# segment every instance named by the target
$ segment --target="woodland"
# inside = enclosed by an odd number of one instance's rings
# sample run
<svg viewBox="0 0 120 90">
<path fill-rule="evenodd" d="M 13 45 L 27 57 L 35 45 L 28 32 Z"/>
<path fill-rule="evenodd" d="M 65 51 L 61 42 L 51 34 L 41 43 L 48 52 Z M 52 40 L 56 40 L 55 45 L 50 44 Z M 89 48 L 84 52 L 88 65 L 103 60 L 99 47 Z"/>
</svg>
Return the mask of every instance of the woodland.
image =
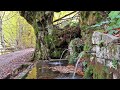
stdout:
<svg viewBox="0 0 120 90">
<path fill-rule="evenodd" d="M 120 11 L 0 11 L 0 79 L 120 79 L 120 40 Z"/>
</svg>

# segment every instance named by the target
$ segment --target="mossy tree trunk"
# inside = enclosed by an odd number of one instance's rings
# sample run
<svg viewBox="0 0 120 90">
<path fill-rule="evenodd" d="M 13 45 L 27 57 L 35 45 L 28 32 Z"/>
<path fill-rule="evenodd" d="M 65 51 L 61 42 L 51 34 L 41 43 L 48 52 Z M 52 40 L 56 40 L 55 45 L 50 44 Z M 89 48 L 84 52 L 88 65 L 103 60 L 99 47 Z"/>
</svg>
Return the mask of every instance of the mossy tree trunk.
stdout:
<svg viewBox="0 0 120 90">
<path fill-rule="evenodd" d="M 34 29 L 36 37 L 36 46 L 34 55 L 34 59 L 37 60 L 44 60 L 49 59 L 49 50 L 47 42 L 44 41 L 46 40 L 44 40 L 47 35 L 50 33 L 48 33 L 49 31 L 49 27 L 47 26 L 52 26 L 54 12 L 52 11 L 20 11 L 20 15 L 24 17 L 28 22 L 28 23 L 32 25 Z"/>
</svg>

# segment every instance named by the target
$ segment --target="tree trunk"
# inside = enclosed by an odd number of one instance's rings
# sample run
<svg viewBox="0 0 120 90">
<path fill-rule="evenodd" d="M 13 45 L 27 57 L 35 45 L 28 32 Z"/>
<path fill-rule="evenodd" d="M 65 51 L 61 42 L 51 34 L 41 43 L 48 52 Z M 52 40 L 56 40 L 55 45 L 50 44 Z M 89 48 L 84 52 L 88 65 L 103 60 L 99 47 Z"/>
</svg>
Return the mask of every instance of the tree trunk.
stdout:
<svg viewBox="0 0 120 90">
<path fill-rule="evenodd" d="M 36 38 L 36 46 L 34 56 L 34 60 L 44 60 L 49 59 L 49 49 L 47 43 L 48 42 L 45 42 L 44 38 L 45 40 L 45 38 L 49 33 L 48 34 L 49 29 L 48 26 L 51 26 L 53 21 L 52 22 L 54 13 L 53 11 L 41 11 L 37 12 L 33 11 L 22 11 L 21 10 L 20 15 L 24 17 L 28 22 L 29 23 L 33 26 L 35 32 Z"/>
<path fill-rule="evenodd" d="M 1 54 L 4 54 L 5 46 L 4 37 L 2 27 L 2 19 L 0 17 L 0 39 L 2 48 L 1 49 Z"/>
</svg>

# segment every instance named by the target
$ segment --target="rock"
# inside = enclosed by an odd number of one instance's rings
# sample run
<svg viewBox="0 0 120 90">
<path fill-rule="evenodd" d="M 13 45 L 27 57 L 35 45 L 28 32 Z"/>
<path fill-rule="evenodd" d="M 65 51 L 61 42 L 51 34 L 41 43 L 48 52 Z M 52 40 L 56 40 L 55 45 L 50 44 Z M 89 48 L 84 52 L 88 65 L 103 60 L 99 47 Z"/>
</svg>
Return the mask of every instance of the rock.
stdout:
<svg viewBox="0 0 120 90">
<path fill-rule="evenodd" d="M 98 62 L 105 65 L 105 59 L 97 58 L 97 62 Z"/>
<path fill-rule="evenodd" d="M 112 35 L 108 34 L 106 34 L 99 32 L 94 32 L 92 38 L 92 43 L 95 44 L 95 45 L 92 50 L 94 50 L 96 53 L 96 57 L 98 57 L 102 59 L 109 59 L 113 60 L 114 58 L 118 60 L 120 60 L 120 45 L 118 44 L 120 41 L 120 37 L 116 37 Z M 104 44 L 102 45 L 104 46 L 100 46 L 100 43 Z"/>
<path fill-rule="evenodd" d="M 83 42 L 80 38 L 76 38 L 72 40 L 71 40 L 68 47 L 70 54 L 71 54 L 75 53 L 73 52 L 76 51 L 75 47 L 77 47 L 77 49 L 80 49 L 80 45 L 82 48 L 83 44 Z M 81 49 L 80 53 L 82 51 Z"/>
<path fill-rule="evenodd" d="M 95 44 L 99 44 L 101 40 L 105 43 L 103 44 L 108 44 L 109 43 L 116 40 L 120 40 L 120 37 L 116 37 L 110 34 L 106 34 L 99 32 L 95 31 L 92 36 L 92 43 Z"/>
<path fill-rule="evenodd" d="M 106 66 L 107 66 L 111 68 L 113 67 L 113 65 L 111 61 L 106 61 Z"/>
<path fill-rule="evenodd" d="M 84 45 L 83 40 L 80 39 L 80 38 L 76 38 L 72 40 L 71 41 L 69 44 L 68 48 L 70 53 L 70 57 L 69 62 L 70 64 L 74 64 L 76 61 L 79 54 L 79 53 L 83 51 L 83 47 Z"/>
</svg>

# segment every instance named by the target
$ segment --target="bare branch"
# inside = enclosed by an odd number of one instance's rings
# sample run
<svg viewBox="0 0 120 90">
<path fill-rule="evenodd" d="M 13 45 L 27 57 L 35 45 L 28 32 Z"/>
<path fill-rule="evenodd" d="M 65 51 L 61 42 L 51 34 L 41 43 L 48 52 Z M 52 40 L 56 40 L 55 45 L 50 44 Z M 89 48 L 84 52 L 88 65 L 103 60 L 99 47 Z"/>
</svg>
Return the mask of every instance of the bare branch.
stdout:
<svg viewBox="0 0 120 90">
<path fill-rule="evenodd" d="M 77 11 L 74 11 L 70 13 L 54 21 L 52 22 L 56 22 L 72 14 L 76 12 Z"/>
</svg>

